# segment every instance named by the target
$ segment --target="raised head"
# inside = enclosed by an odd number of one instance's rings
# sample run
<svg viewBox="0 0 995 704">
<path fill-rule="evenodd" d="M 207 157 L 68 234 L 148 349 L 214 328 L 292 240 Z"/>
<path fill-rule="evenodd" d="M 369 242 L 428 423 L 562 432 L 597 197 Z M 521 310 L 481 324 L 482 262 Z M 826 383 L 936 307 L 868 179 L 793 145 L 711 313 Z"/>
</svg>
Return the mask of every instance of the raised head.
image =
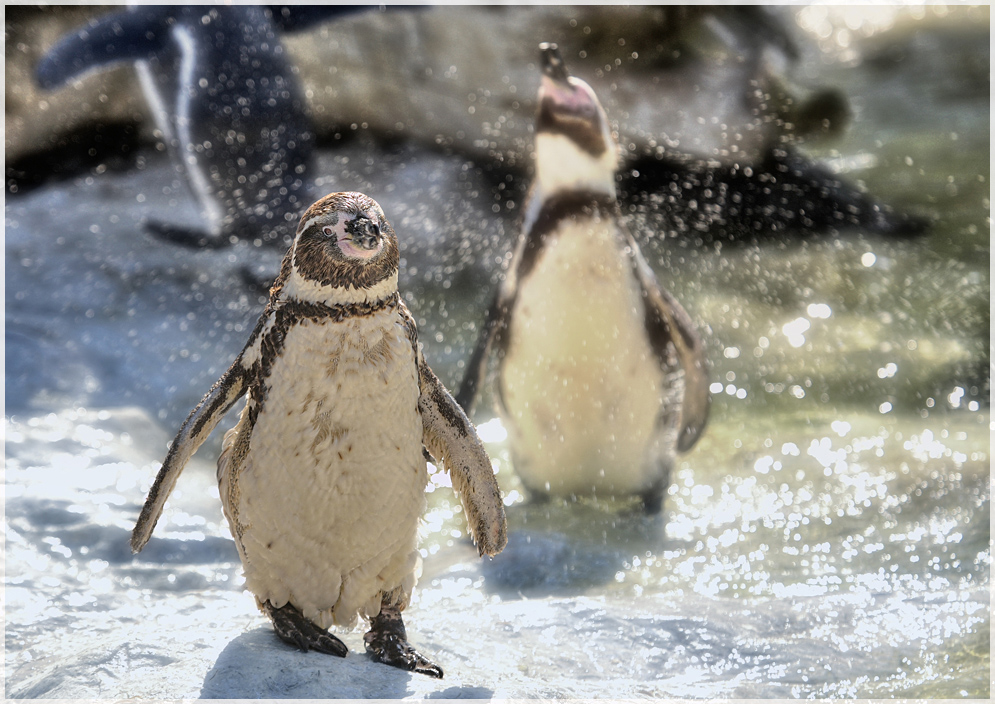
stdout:
<svg viewBox="0 0 995 704">
<path fill-rule="evenodd" d="M 397 291 L 399 252 L 396 235 L 378 203 L 366 195 L 356 192 L 332 193 L 317 201 L 302 216 L 293 243 L 284 260 L 279 277 L 271 290 L 271 298 L 333 305 L 360 303 L 372 303 L 386 299 Z"/>
<path fill-rule="evenodd" d="M 591 87 L 585 82 L 569 74 L 556 44 L 542 43 L 540 47 L 540 66 L 543 74 L 538 94 L 538 109 L 535 129 L 536 173 L 538 186 L 547 198 L 559 190 L 569 189 L 574 190 L 584 189 L 615 195 L 615 173 L 618 163 L 618 147 L 605 111 Z"/>
</svg>

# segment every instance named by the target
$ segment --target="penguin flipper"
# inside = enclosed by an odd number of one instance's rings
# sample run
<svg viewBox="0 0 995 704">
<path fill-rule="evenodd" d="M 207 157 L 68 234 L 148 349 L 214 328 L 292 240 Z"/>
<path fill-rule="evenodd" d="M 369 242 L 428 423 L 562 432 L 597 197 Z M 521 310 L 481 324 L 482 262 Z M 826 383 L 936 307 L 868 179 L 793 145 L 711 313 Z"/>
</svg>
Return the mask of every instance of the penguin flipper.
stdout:
<svg viewBox="0 0 995 704">
<path fill-rule="evenodd" d="M 488 309 L 483 327 L 475 348 L 467 365 L 467 370 L 455 398 L 456 402 L 465 412 L 467 416 L 471 415 L 474 409 L 479 390 L 486 372 L 488 355 L 490 349 L 500 328 L 504 325 L 510 305 L 510 298 L 505 285 L 500 285 Z"/>
<path fill-rule="evenodd" d="M 53 90 L 89 70 L 119 61 L 147 59 L 163 47 L 168 37 L 166 18 L 169 8 L 158 8 L 146 7 L 106 15 L 93 23 L 61 38 L 38 63 L 35 72 L 35 79 L 42 88 Z"/>
<path fill-rule="evenodd" d="M 131 548 L 134 553 L 141 551 L 148 541 L 181 472 L 190 458 L 209 435 L 224 415 L 246 391 L 248 386 L 248 376 L 240 356 L 211 389 L 187 418 L 176 435 L 148 495 L 131 537 Z"/>
<path fill-rule="evenodd" d="M 677 449 L 682 452 L 690 450 L 697 441 L 704 429 L 708 418 L 711 400 L 709 391 L 708 366 L 703 343 L 690 316 L 671 293 L 660 287 L 652 270 L 642 256 L 630 234 L 628 243 L 632 256 L 633 266 L 646 306 L 646 326 L 656 352 L 661 358 L 665 358 L 667 342 L 673 344 L 684 373 L 684 394 L 682 403 Z"/>
<path fill-rule="evenodd" d="M 433 457 L 441 461 L 445 470 L 449 472 L 453 486 L 463 505 L 471 535 L 480 555 L 494 556 L 503 549 L 507 541 L 506 519 L 501 494 L 488 456 L 471 422 L 419 353 L 418 366 L 421 392 L 419 400 L 419 409 L 423 424 L 423 444 Z"/>
</svg>

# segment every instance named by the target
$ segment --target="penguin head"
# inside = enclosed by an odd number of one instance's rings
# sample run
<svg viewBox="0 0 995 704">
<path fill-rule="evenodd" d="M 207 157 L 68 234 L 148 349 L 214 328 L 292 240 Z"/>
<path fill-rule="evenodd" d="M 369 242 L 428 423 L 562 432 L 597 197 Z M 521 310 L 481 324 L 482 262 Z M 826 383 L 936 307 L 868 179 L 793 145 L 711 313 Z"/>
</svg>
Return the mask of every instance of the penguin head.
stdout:
<svg viewBox="0 0 995 704">
<path fill-rule="evenodd" d="M 569 74 L 556 44 L 544 43 L 540 45 L 540 65 L 543 73 L 537 99 L 538 107 L 535 130 L 535 153 L 537 184 L 547 197 L 556 191 L 585 189 L 615 195 L 615 174 L 618 164 L 618 145 L 605 111 L 591 87 L 585 82 Z"/>
<path fill-rule="evenodd" d="M 396 234 L 377 202 L 362 193 L 346 192 L 327 195 L 308 208 L 301 218 L 294 241 L 284 261 L 280 276 L 271 291 L 271 296 L 292 297 L 302 300 L 332 304 L 378 300 L 396 291 L 399 260 L 399 252 Z"/>
</svg>

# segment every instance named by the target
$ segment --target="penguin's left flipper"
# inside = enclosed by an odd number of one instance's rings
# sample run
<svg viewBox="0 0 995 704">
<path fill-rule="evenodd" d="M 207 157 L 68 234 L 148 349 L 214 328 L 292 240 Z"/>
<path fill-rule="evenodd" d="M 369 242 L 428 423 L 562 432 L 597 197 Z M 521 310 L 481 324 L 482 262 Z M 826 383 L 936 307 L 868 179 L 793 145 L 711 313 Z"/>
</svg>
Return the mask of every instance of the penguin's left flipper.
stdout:
<svg viewBox="0 0 995 704">
<path fill-rule="evenodd" d="M 497 335 L 505 323 L 514 293 L 507 284 L 502 284 L 497 291 L 488 309 L 485 321 L 475 348 L 467 365 L 466 372 L 455 397 L 458 404 L 468 416 L 472 414 L 481 384 L 485 375 L 489 350 L 493 345 Z"/>
<path fill-rule="evenodd" d="M 708 365 L 703 343 L 689 315 L 675 298 L 658 284 L 652 270 L 642 256 L 634 240 L 629 234 L 627 243 L 630 250 L 635 274 L 639 282 L 643 299 L 646 306 L 646 327 L 655 351 L 661 359 L 665 361 L 667 345 L 672 343 L 684 373 L 684 394 L 681 406 L 681 414 L 677 447 L 680 452 L 686 452 L 692 448 L 704 430 L 709 414 L 711 398 L 709 390 Z"/>
<path fill-rule="evenodd" d="M 380 613 L 371 619 L 371 628 L 364 636 L 365 647 L 371 658 L 375 661 L 401 669 L 426 675 L 441 680 L 444 674 L 440 666 L 432 662 L 420 654 L 407 642 L 406 631 L 401 616 L 400 608 L 395 605 L 382 604 Z"/>
<path fill-rule="evenodd" d="M 157 476 L 150 490 L 131 537 L 131 549 L 137 554 L 147 543 L 162 512 L 164 506 L 180 474 L 190 458 L 209 435 L 225 414 L 248 389 L 248 372 L 242 365 L 241 354 L 226 372 L 214 385 L 184 422 L 173 441 Z M 253 336 L 258 339 L 259 324 Z"/>
<path fill-rule="evenodd" d="M 419 408 L 423 424 L 423 444 L 434 458 L 441 461 L 443 468 L 450 474 L 453 487 L 460 499 L 466 515 L 470 533 L 480 555 L 493 556 L 500 552 L 507 543 L 505 512 L 501 494 L 488 456 L 471 422 L 428 365 L 419 350 L 418 364 L 421 392 L 419 400 Z"/>
</svg>

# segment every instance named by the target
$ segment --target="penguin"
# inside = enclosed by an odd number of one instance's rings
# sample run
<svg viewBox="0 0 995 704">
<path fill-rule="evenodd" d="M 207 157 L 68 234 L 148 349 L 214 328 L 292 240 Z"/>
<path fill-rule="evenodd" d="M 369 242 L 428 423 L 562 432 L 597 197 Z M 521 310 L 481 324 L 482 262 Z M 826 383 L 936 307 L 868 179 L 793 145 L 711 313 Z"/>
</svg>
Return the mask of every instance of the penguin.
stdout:
<svg viewBox="0 0 995 704">
<path fill-rule="evenodd" d="M 145 225 L 154 236 L 183 245 L 201 247 L 224 247 L 240 239 L 286 247 L 293 236 L 296 220 L 312 200 L 315 136 L 310 111 L 276 29 L 280 25 L 293 29 L 362 7 L 328 8 L 320 12 L 275 11 L 263 6 L 221 5 L 213 6 L 138 6 L 107 15 L 64 37 L 40 60 L 34 76 L 41 87 L 51 90 L 92 69 L 111 63 L 134 61 L 144 93 L 171 158 L 198 205 L 206 227 L 190 229 L 154 219 Z"/>
<path fill-rule="evenodd" d="M 528 492 L 537 499 L 559 496 L 640 496 L 647 514 L 660 512 L 674 456 L 691 448 L 702 434 L 709 413 L 708 366 L 701 339 L 687 311 L 658 282 L 623 222 L 616 198 L 618 147 L 604 110 L 588 83 L 569 75 L 555 43 L 540 45 L 542 73 L 535 130 L 535 177 L 524 210 L 522 231 L 505 277 L 492 302 L 456 399 L 471 414 L 492 347 L 498 351 L 497 406 L 506 428 L 514 468 Z"/>
<path fill-rule="evenodd" d="M 506 522 L 501 495 L 488 457 L 472 424 L 428 365 L 418 345 L 416 323 L 397 292 L 399 253 L 396 235 L 377 202 L 362 193 L 333 193 L 318 200 L 303 214 L 264 311 L 242 351 L 181 426 L 151 488 L 130 540 L 134 553 L 143 549 L 185 464 L 239 398 L 247 397 L 237 424 L 225 434 L 217 466 L 222 507 L 243 564 L 247 587 L 281 639 L 300 648 L 345 657 L 348 648 L 326 629 L 333 625 L 353 627 L 360 616 L 370 622 L 364 645 L 372 660 L 441 679 L 443 671 L 409 645 L 401 615 L 410 598 L 419 564 L 417 533 L 425 502 L 428 458 L 434 458 L 451 476 L 480 555 L 494 556 L 506 545 Z"/>
</svg>

